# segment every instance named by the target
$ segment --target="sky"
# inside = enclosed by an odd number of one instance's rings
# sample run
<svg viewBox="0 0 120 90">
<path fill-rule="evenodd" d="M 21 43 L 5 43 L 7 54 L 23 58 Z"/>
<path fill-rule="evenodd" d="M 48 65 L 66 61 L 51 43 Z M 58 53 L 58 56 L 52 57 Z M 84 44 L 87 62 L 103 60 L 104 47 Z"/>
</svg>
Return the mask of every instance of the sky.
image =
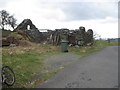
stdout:
<svg viewBox="0 0 120 90">
<path fill-rule="evenodd" d="M 24 19 L 31 19 L 33 23 L 39 29 L 49 29 L 53 30 L 63 28 L 67 28 L 71 30 L 73 30 L 77 29 L 81 26 L 84 26 L 86 30 L 91 29 L 95 32 L 94 33 L 98 34 L 102 37 L 100 38 L 116 38 L 120 35 L 118 35 L 118 1 L 120 0 L 0 0 L 0 10 L 7 10 L 9 13 L 14 15 L 14 16 L 17 20 L 17 24 L 21 23 Z"/>
</svg>

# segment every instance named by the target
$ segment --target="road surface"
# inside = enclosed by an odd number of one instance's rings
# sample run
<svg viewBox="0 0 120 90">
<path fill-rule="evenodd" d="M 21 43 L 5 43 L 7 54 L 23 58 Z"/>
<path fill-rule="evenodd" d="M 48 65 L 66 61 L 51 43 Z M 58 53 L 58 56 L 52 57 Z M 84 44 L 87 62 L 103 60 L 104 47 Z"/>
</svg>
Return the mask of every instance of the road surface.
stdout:
<svg viewBox="0 0 120 90">
<path fill-rule="evenodd" d="M 100 51 L 90 55 L 70 65 L 63 69 L 58 73 L 50 79 L 46 81 L 42 84 L 37 87 L 38 88 L 117 88 L 118 86 L 118 47 L 116 46 L 110 46 L 112 47 L 108 47 Z"/>
</svg>

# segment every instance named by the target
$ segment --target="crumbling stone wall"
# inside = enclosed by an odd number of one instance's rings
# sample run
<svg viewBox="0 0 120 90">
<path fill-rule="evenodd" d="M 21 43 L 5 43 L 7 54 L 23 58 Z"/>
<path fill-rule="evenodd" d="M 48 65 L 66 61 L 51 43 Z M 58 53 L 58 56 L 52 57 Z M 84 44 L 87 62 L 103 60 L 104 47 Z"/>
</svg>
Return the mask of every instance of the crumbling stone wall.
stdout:
<svg viewBox="0 0 120 90">
<path fill-rule="evenodd" d="M 69 41 L 69 44 L 82 46 L 85 45 L 92 45 L 93 43 L 93 31 L 94 30 L 90 29 L 86 32 L 85 27 L 81 27 L 83 26 L 79 27 L 79 29 L 69 31 L 71 30 L 67 29 L 57 29 L 54 31 L 52 31 L 52 32 L 49 39 L 49 43 L 55 45 L 60 45 L 60 41 L 62 40 L 66 40 Z"/>
<path fill-rule="evenodd" d="M 69 29 L 55 29 L 55 31 L 52 31 L 48 41 L 50 45 L 51 44 L 56 45 L 60 45 L 60 41 L 63 40 L 68 40 L 69 36 Z"/>
<path fill-rule="evenodd" d="M 69 33 L 69 40 L 68 38 L 69 44 L 70 44 L 74 46 L 75 44 L 76 46 L 76 32 L 74 30 L 70 30 Z"/>
<path fill-rule="evenodd" d="M 28 26 L 30 26 L 29 30 L 30 29 L 37 29 L 35 25 L 34 25 L 30 19 L 24 19 L 17 27 L 15 30 L 15 31 L 20 30 L 28 30 Z"/>
<path fill-rule="evenodd" d="M 55 45 L 59 45 L 60 41 L 60 31 L 56 29 L 55 31 L 52 31 L 49 39 L 49 43 Z"/>
<path fill-rule="evenodd" d="M 43 41 L 44 40 L 43 35 L 36 27 L 32 22 L 30 19 L 24 19 L 17 27 L 14 31 L 15 32 L 23 31 L 26 35 L 28 38 L 29 36 L 29 40 L 35 42 L 37 42 L 38 43 Z"/>
<path fill-rule="evenodd" d="M 79 29 L 75 31 L 76 33 L 76 44 L 80 46 L 86 45 L 85 44 L 85 27 L 79 27 Z"/>
<path fill-rule="evenodd" d="M 85 43 L 86 42 L 85 44 L 88 45 L 93 45 L 93 30 L 91 29 L 89 29 L 86 33 Z"/>
<path fill-rule="evenodd" d="M 94 30 L 90 29 L 86 32 L 85 27 L 79 27 L 79 29 L 75 31 L 76 33 L 76 44 L 80 46 L 87 45 L 92 45 L 93 43 L 93 31 Z"/>
</svg>

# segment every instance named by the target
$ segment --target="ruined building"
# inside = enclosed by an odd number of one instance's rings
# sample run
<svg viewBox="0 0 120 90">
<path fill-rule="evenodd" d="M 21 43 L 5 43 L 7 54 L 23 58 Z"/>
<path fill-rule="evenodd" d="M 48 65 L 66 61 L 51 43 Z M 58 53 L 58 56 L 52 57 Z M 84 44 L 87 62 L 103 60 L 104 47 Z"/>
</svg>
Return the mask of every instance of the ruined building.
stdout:
<svg viewBox="0 0 120 90">
<path fill-rule="evenodd" d="M 30 19 L 24 19 L 17 27 L 14 31 L 15 32 L 19 32 L 20 34 L 24 34 L 24 36 L 28 37 L 30 41 L 36 42 L 39 43 L 43 41 L 43 35 L 36 27 L 32 22 Z"/>
<path fill-rule="evenodd" d="M 50 33 L 48 42 L 51 44 L 56 45 L 60 45 L 60 41 L 62 40 L 66 40 L 69 41 L 69 44 L 82 46 L 85 45 L 92 45 L 93 43 L 93 30 L 91 29 L 89 29 L 86 33 L 85 28 L 86 27 L 81 27 L 83 26 L 79 27 L 80 28 L 75 30 L 63 29 L 55 29 L 55 31 L 51 31 L 51 35 Z"/>
<path fill-rule="evenodd" d="M 69 29 L 56 29 L 53 31 L 49 31 L 48 43 L 51 44 L 56 45 L 60 45 L 61 40 L 64 39 L 64 40 L 68 40 L 69 33 Z"/>
<path fill-rule="evenodd" d="M 86 45 L 92 45 L 93 43 L 93 31 L 94 30 L 90 29 L 86 32 L 85 27 L 79 27 L 79 29 L 71 30 L 70 30 L 66 28 L 51 30 L 46 31 L 48 32 L 40 32 L 32 22 L 30 19 L 25 19 L 16 27 L 18 28 L 15 28 L 13 32 L 4 39 L 2 40 L 4 45 L 4 42 L 6 46 L 7 45 L 14 44 L 19 45 L 20 41 L 24 40 L 28 40 L 34 42 L 40 43 L 44 41 L 47 41 L 48 44 L 56 45 L 60 45 L 61 41 L 61 40 L 65 40 L 69 41 L 69 45 L 70 44 L 74 45 L 72 46 L 77 45 L 81 46 Z"/>
<path fill-rule="evenodd" d="M 61 41 L 61 40 L 65 40 L 69 41 L 69 44 L 82 46 L 85 45 L 92 45 L 93 43 L 93 33 L 92 29 L 89 29 L 86 33 L 85 27 L 79 27 L 79 29 L 74 30 L 70 30 L 66 28 L 51 30 L 46 31 L 48 32 L 40 32 L 32 22 L 30 19 L 24 19 L 22 23 L 20 23 L 16 29 L 13 31 L 18 32 L 24 36 L 28 38 L 29 38 L 30 41 L 37 42 L 39 43 L 43 41 L 47 41 L 48 44 L 59 45 L 60 45 Z"/>
</svg>

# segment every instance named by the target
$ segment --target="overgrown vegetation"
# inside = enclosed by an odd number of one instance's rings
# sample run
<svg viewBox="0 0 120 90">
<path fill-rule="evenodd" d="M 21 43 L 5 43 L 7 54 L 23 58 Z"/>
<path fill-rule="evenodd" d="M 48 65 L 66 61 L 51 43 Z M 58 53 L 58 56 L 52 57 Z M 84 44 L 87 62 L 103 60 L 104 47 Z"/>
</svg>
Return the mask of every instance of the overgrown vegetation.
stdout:
<svg viewBox="0 0 120 90">
<path fill-rule="evenodd" d="M 57 69 L 57 71 L 51 72 L 50 70 L 46 69 L 46 67 L 44 63 L 45 58 L 51 56 L 51 55 L 60 54 L 60 48 L 59 46 L 55 46 L 44 44 L 32 44 L 31 46 L 25 47 L 21 46 L 13 47 L 3 47 L 2 50 L 2 60 L 3 66 L 6 65 L 10 66 L 13 70 L 15 74 L 16 78 L 16 83 L 11 87 L 14 88 L 33 88 L 37 85 L 43 82 L 48 79 L 52 76 L 56 74 L 61 69 Z M 95 42 L 94 46 L 86 46 L 78 48 L 73 47 L 69 47 L 69 52 L 72 52 L 80 55 L 81 56 L 85 56 L 102 49 L 103 48 L 107 46 L 115 46 L 119 44 L 117 42 L 113 42 L 109 43 L 106 41 L 95 41 Z M 8 87 L 4 86 L 5 87 L 7 88 Z"/>
</svg>

